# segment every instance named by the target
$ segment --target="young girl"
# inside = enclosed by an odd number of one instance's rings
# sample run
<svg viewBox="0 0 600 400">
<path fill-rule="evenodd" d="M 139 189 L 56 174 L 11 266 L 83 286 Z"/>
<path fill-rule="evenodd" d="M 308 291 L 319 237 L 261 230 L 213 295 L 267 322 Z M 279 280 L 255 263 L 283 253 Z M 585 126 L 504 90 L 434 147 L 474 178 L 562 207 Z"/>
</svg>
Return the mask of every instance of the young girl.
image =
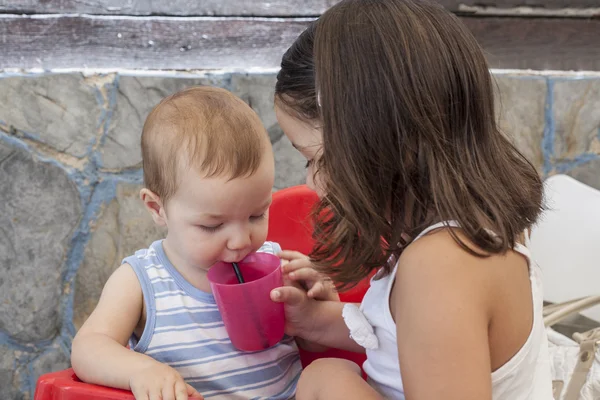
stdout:
<svg viewBox="0 0 600 400">
<path fill-rule="evenodd" d="M 286 303 L 288 333 L 329 346 L 366 351 L 367 359 L 363 367 L 370 381 L 361 380 L 359 368 L 341 360 L 326 359 L 314 363 L 301 374 L 297 399 L 339 399 L 552 400 L 551 381 L 542 311 L 542 294 L 539 272 L 525 245 L 528 231 L 542 210 L 542 184 L 535 170 L 499 130 L 495 122 L 492 81 L 480 47 L 458 19 L 438 5 L 420 0 L 343 0 L 332 8 L 298 38 L 283 58 L 276 89 L 276 112 L 281 126 L 296 148 L 307 158 L 307 183 L 321 195 L 315 230 L 317 241 L 310 260 L 342 286 L 351 286 L 375 273 L 360 310 L 348 304 L 314 301 L 299 289 L 287 287 L 274 290 L 272 300 Z M 283 252 L 291 278 L 299 279 L 308 260 L 295 253 Z"/>
</svg>

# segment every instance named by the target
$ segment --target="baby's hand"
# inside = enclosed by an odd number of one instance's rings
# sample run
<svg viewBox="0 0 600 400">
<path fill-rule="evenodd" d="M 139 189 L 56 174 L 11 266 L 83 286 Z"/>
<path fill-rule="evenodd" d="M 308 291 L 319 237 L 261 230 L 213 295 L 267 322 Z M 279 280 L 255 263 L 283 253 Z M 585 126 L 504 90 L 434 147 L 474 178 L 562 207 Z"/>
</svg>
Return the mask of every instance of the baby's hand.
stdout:
<svg viewBox="0 0 600 400">
<path fill-rule="evenodd" d="M 283 251 L 278 255 L 282 260 L 283 270 L 285 277 L 291 281 L 298 284 L 306 291 L 309 298 L 328 301 L 339 301 L 339 296 L 332 282 L 329 278 L 315 270 L 312 264 L 307 256 L 297 251 Z"/>
<path fill-rule="evenodd" d="M 157 362 L 149 367 L 133 374 L 130 379 L 130 388 L 133 393 L 136 400 L 186 400 L 191 397 L 198 399 L 203 399 L 202 395 L 195 390 L 195 389 L 185 382 L 181 375 L 174 369 L 164 364 Z"/>
</svg>

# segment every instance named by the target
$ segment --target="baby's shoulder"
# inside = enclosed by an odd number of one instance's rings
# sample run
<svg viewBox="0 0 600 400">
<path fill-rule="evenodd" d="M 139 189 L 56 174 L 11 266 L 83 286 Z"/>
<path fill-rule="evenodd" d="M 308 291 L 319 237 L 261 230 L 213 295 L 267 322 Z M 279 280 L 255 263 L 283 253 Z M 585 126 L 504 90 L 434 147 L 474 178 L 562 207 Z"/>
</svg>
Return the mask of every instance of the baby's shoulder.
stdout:
<svg viewBox="0 0 600 400">
<path fill-rule="evenodd" d="M 144 266 L 145 265 L 155 264 L 158 259 L 158 251 L 157 246 L 161 246 L 161 241 L 153 242 L 148 248 L 139 249 L 132 254 L 126 257 L 122 260 L 122 264 L 126 263 L 132 266 L 134 269 L 140 265 Z"/>
<path fill-rule="evenodd" d="M 281 252 L 282 250 L 281 246 L 276 242 L 271 241 L 267 241 L 256 251 L 259 252 L 273 254 L 275 255 Z"/>
</svg>

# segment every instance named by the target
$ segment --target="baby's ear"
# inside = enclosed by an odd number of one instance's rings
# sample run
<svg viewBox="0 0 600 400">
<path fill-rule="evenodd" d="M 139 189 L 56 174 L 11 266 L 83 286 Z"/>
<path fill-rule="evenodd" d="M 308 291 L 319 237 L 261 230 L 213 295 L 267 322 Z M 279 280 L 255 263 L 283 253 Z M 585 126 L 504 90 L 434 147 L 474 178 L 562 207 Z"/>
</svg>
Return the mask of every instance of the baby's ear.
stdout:
<svg viewBox="0 0 600 400">
<path fill-rule="evenodd" d="M 155 223 L 160 226 L 166 226 L 166 214 L 163 203 L 159 196 L 147 188 L 143 188 L 140 192 L 140 197 L 149 213 L 150 213 Z"/>
</svg>

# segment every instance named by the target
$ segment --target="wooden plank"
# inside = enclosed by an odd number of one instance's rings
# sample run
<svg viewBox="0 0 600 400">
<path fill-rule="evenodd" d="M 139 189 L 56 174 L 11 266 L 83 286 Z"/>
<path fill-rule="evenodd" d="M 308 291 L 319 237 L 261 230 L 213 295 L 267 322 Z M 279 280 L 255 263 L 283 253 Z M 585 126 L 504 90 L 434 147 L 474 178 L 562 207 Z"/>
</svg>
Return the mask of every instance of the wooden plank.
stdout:
<svg viewBox="0 0 600 400">
<path fill-rule="evenodd" d="M 188 18 L 166 17 L 56 16 L 33 17 L 29 16 L 0 15 L 0 68 L 119 68 L 170 69 L 273 68 L 279 67 L 280 57 L 311 19 L 281 18 L 216 18 L 202 17 Z M 492 68 L 574 70 L 600 70 L 600 19 L 511 18 L 461 17 L 486 51 Z"/>
<path fill-rule="evenodd" d="M 514 69 L 559 70 L 584 70 L 595 71 L 600 70 L 600 20 L 596 19 L 520 18 L 461 18 L 471 31 L 485 51 L 489 63 L 493 68 Z"/>
<path fill-rule="evenodd" d="M 490 7 L 504 8 L 519 7 L 547 8 L 551 9 L 570 8 L 593 8 L 600 7 L 600 0 L 463 0 L 438 0 L 438 2 L 451 11 L 459 11 L 467 7 L 477 7 L 481 8 Z"/>
<path fill-rule="evenodd" d="M 5 13 L 25 14 L 46 13 L 72 13 L 126 15 L 219 16 L 316 16 L 337 2 L 337 0 L 178 0 L 163 1 L 139 0 L 58 0 L 49 1 L 28 0 L 0 0 L 0 12 Z M 556 9 L 563 8 L 585 8 L 600 7 L 600 0 L 444 0 L 437 0 L 451 11 L 465 11 L 472 7 L 492 7 L 505 8 L 526 6 L 527 7 Z"/>
<path fill-rule="evenodd" d="M 167 17 L 120 17 L 60 16 L 52 17 L 0 16 L 0 68 L 39 68 L 48 69 L 81 67 L 98 68 L 175 69 L 246 69 L 252 67 L 277 67 L 284 52 L 307 25 L 307 19 L 212 18 L 208 17 L 187 18 Z"/>
<path fill-rule="evenodd" d="M 206 16 L 316 16 L 337 2 L 337 0 L 188 0 L 155 1 L 151 0 L 56 0 L 50 1 L 28 0 L 0 0 L 0 12 L 11 13 L 67 13 L 141 15 Z"/>
</svg>

